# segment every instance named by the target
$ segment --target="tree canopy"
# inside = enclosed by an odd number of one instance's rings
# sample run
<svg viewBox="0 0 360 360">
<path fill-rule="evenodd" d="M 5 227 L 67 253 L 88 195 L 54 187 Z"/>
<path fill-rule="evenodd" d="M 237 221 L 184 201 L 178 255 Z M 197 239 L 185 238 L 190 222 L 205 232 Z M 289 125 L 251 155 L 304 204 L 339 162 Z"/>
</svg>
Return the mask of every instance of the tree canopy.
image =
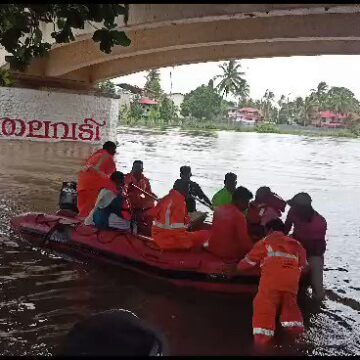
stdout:
<svg viewBox="0 0 360 360">
<path fill-rule="evenodd" d="M 152 98 L 158 100 L 160 100 L 163 94 L 163 91 L 161 87 L 160 78 L 160 74 L 158 69 L 154 69 L 149 71 L 146 77 L 146 82 L 144 88 L 145 89 L 144 93 L 147 97 Z"/>
<path fill-rule="evenodd" d="M 124 4 L 98 4 L 94 3 L 72 4 L 61 3 L 55 4 L 16 4 L 2 4 L 0 7 L 0 43 L 10 55 L 6 59 L 10 64 L 11 68 L 17 70 L 24 70 L 33 58 L 45 56 L 51 48 L 51 44 L 43 40 L 43 34 L 41 30 L 41 23 L 53 24 L 54 31 L 50 34 L 56 43 L 67 43 L 75 40 L 73 29 L 84 29 L 85 24 L 90 24 L 96 29 L 92 38 L 95 42 L 99 42 L 100 50 L 106 53 L 110 53 L 114 45 L 129 46 L 131 41 L 123 31 L 116 30 L 116 17 L 123 16 L 126 24 L 128 17 L 128 5 Z M 98 27 L 100 22 L 102 27 Z"/>
<path fill-rule="evenodd" d="M 109 80 L 103 82 L 99 82 L 96 87 L 103 91 L 109 94 L 116 95 L 117 95 L 117 89 L 115 84 Z"/>
<path fill-rule="evenodd" d="M 244 95 L 248 96 L 249 88 L 246 81 L 243 77 L 245 73 L 241 71 L 241 64 L 235 60 L 231 60 L 219 65 L 219 67 L 222 71 L 222 74 L 214 76 L 214 80 L 221 79 L 217 86 L 218 89 L 221 94 L 227 96 L 230 94 L 239 96 L 243 97 Z"/>
<path fill-rule="evenodd" d="M 211 85 L 211 84 L 201 86 L 197 88 L 189 93 L 185 95 L 183 102 L 181 106 L 181 114 L 184 116 L 190 116 L 199 119 L 203 119 L 212 120 L 219 114 L 221 110 L 221 106 L 223 99 Z"/>
</svg>

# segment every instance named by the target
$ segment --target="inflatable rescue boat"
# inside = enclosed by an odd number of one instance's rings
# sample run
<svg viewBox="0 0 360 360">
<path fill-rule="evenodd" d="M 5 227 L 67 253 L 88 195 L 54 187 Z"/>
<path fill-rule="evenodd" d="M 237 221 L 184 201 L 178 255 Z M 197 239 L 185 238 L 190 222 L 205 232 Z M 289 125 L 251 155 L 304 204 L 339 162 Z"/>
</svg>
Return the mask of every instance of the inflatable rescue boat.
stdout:
<svg viewBox="0 0 360 360">
<path fill-rule="evenodd" d="M 254 269 L 249 275 L 230 278 L 224 274 L 225 263 L 204 249 L 200 252 L 190 251 L 160 251 L 150 237 L 138 234 L 125 233 L 117 231 L 100 231 L 92 226 L 85 226 L 79 218 L 63 215 L 49 215 L 41 213 L 25 213 L 11 219 L 12 229 L 24 239 L 35 247 L 42 248 L 47 248 L 61 254 L 79 257 L 90 257 L 107 261 L 124 268 L 139 272 L 146 275 L 165 280 L 179 286 L 188 286 L 205 290 L 230 293 L 256 292 L 259 279 L 259 269 Z"/>
</svg>

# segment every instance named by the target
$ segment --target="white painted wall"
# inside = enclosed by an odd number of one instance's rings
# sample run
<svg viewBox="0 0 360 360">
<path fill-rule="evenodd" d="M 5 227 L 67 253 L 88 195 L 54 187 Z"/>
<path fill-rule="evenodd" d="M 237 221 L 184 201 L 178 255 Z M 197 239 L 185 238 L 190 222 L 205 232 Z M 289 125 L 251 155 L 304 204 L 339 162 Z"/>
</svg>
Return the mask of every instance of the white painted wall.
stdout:
<svg viewBox="0 0 360 360">
<path fill-rule="evenodd" d="M 184 95 L 180 93 L 174 93 L 170 95 L 169 96 L 169 97 L 174 103 L 178 108 L 178 114 L 180 117 L 181 105 L 182 104 L 184 99 Z"/>
<path fill-rule="evenodd" d="M 78 141 L 96 144 L 115 139 L 119 113 L 119 99 L 89 95 L 60 92 L 59 90 L 53 91 L 0 87 L 0 139 L 3 138 L 44 141 Z"/>
</svg>

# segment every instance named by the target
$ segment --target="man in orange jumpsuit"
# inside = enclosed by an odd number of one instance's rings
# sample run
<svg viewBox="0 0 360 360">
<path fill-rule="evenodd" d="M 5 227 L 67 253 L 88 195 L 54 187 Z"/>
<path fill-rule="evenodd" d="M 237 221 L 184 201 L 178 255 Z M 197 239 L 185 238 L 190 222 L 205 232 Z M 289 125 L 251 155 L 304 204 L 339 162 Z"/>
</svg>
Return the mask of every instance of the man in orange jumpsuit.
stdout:
<svg viewBox="0 0 360 360">
<path fill-rule="evenodd" d="M 238 272 L 245 271 L 260 263 L 261 271 L 261 277 L 257 294 L 253 303 L 253 331 L 254 339 L 256 344 L 264 344 L 271 340 L 275 332 L 277 311 L 280 309 L 280 320 L 282 327 L 289 331 L 296 333 L 304 332 L 303 318 L 297 303 L 297 296 L 300 278 L 302 269 L 306 267 L 306 252 L 300 243 L 295 240 L 284 235 L 284 223 L 279 219 L 274 219 L 266 225 L 268 236 L 255 244 L 252 250 L 248 253 L 244 259 L 240 261 L 237 267 Z"/>
<path fill-rule="evenodd" d="M 209 231 L 207 230 L 192 231 L 194 232 L 187 231 L 189 223 L 189 219 L 185 200 L 189 190 L 189 182 L 179 179 L 174 182 L 173 189 L 164 198 L 160 200 L 156 207 L 147 212 L 154 217 L 152 229 L 152 236 L 157 245 L 162 249 L 167 250 L 177 250 L 184 249 L 201 248 L 204 243 L 209 239 Z"/>
<path fill-rule="evenodd" d="M 249 190 L 240 186 L 235 191 L 232 196 L 232 204 L 219 207 L 214 211 L 213 222 L 208 248 L 210 252 L 228 262 L 236 262 L 243 258 L 248 251 L 252 248 L 253 243 L 248 234 L 247 222 L 243 211 L 247 209 L 250 200 L 253 196 Z"/>
<path fill-rule="evenodd" d="M 97 151 L 86 161 L 84 169 L 79 172 L 78 183 L 77 187 L 78 191 L 78 203 L 79 217 L 87 217 L 95 204 L 99 193 L 102 188 L 113 187 L 109 177 L 116 171 L 116 166 L 113 158 L 116 152 L 116 143 L 109 141 L 104 143 L 103 148 Z"/>
<path fill-rule="evenodd" d="M 133 162 L 132 171 L 125 176 L 125 183 L 127 187 L 128 198 L 133 211 L 148 209 L 154 207 L 154 200 L 136 188 L 131 185 L 133 184 L 150 194 L 153 196 L 149 180 L 143 174 L 143 163 L 140 159 Z"/>
</svg>

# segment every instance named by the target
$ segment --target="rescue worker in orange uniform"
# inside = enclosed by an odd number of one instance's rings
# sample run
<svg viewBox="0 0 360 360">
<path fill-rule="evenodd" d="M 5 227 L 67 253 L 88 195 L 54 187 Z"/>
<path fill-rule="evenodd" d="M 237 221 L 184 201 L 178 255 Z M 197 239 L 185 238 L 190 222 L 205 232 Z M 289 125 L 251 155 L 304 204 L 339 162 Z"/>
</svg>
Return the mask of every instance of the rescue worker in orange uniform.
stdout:
<svg viewBox="0 0 360 360">
<path fill-rule="evenodd" d="M 178 250 L 182 249 L 187 250 L 194 248 L 200 249 L 204 243 L 208 240 L 210 234 L 208 230 L 202 230 L 190 232 L 188 229 L 190 223 L 185 200 L 189 190 L 189 182 L 179 179 L 175 181 L 172 189 L 167 196 L 160 200 L 157 206 L 147 212 L 154 217 L 152 229 L 152 236 L 157 245 L 162 249 L 167 250 Z"/>
<path fill-rule="evenodd" d="M 154 207 L 154 200 L 136 188 L 131 185 L 133 184 L 150 194 L 155 196 L 152 192 L 149 180 L 143 174 L 143 162 L 140 160 L 134 160 L 131 172 L 125 176 L 125 183 L 127 186 L 127 192 L 129 201 L 132 208 L 134 211 L 149 209 Z"/>
<path fill-rule="evenodd" d="M 247 222 L 244 214 L 243 213 L 248 207 L 249 201 L 254 195 L 247 189 L 241 186 L 236 189 L 232 195 L 232 204 L 218 207 L 215 211 L 213 217 L 213 222 L 208 247 L 208 251 L 228 262 L 237 262 L 252 248 L 253 243 L 248 234 Z"/>
<path fill-rule="evenodd" d="M 253 248 L 237 266 L 237 271 L 242 272 L 247 270 L 260 263 L 261 272 L 261 276 L 257 294 L 253 303 L 253 330 L 254 340 L 256 344 L 264 344 L 273 338 L 276 327 L 276 318 L 278 309 L 280 309 L 280 322 L 283 328 L 294 333 L 301 333 L 304 329 L 302 315 L 297 303 L 297 296 L 301 271 L 307 266 L 306 257 L 306 251 L 298 241 L 289 237 L 284 234 L 284 224 L 279 218 L 271 221 L 266 225 L 268 236 L 255 244 Z"/>
<path fill-rule="evenodd" d="M 273 192 L 271 190 L 269 187 L 264 186 L 259 188 L 256 192 L 254 201 L 250 202 L 247 215 L 248 224 L 249 228 L 249 232 L 252 238 L 256 241 L 262 238 L 266 235 L 265 231 L 265 227 L 266 223 L 276 218 L 280 218 L 285 210 L 286 205 L 286 201 Z"/>
<path fill-rule="evenodd" d="M 114 160 L 114 156 L 116 152 L 116 143 L 109 141 L 104 143 L 103 148 L 97 151 L 86 161 L 84 169 L 79 172 L 78 183 L 77 187 L 78 191 L 78 203 L 79 217 L 87 217 L 95 204 L 99 193 L 102 188 L 108 188 L 113 186 L 109 178 L 116 170 L 116 166 Z"/>
</svg>

